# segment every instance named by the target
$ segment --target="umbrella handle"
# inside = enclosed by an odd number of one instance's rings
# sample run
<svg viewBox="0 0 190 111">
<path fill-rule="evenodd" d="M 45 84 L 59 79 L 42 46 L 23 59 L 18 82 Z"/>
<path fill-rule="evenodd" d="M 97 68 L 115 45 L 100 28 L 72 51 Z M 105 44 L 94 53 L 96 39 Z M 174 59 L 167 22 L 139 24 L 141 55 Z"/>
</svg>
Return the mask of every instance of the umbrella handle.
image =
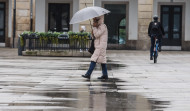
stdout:
<svg viewBox="0 0 190 111">
<path fill-rule="evenodd" d="M 91 20 L 89 19 L 91 27 L 91 30 L 93 30 Z"/>
</svg>

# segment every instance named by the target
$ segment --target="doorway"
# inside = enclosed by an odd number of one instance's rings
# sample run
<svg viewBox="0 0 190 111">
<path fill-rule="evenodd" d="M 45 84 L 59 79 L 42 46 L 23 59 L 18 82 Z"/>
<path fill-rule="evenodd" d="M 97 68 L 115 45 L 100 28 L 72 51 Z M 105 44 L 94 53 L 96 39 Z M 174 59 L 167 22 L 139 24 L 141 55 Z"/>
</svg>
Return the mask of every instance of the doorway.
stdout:
<svg viewBox="0 0 190 111">
<path fill-rule="evenodd" d="M 5 43 L 5 3 L 4 2 L 0 2 L 0 43 Z"/>
<path fill-rule="evenodd" d="M 126 8 L 127 8 L 126 4 L 104 4 L 104 8 L 105 8 L 111 11 L 111 13 L 107 15 L 105 15 L 105 24 L 107 25 L 108 31 L 108 43 L 110 44 L 125 45 L 126 43 L 126 20 L 127 22 L 126 17 Z"/>
<path fill-rule="evenodd" d="M 165 37 L 163 38 L 162 45 L 165 46 L 181 46 L 182 30 L 182 6 L 180 5 L 161 5 L 161 22 L 165 32 Z"/>
<path fill-rule="evenodd" d="M 70 28 L 69 25 L 70 9 L 70 4 L 66 3 L 50 3 L 49 6 L 49 10 L 48 25 L 48 31 L 64 32 L 68 32 Z"/>
</svg>

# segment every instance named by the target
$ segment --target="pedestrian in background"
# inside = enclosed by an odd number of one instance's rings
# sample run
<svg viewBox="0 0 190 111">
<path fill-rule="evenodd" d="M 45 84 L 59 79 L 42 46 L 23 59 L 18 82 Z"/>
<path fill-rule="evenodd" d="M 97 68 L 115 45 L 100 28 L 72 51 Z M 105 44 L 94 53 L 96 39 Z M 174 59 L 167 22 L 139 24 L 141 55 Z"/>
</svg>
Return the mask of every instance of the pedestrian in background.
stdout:
<svg viewBox="0 0 190 111">
<path fill-rule="evenodd" d="M 81 33 L 86 32 L 86 27 L 85 26 L 81 26 L 80 31 Z"/>
<path fill-rule="evenodd" d="M 85 75 L 82 75 L 82 77 L 90 79 L 92 73 L 96 65 L 96 63 L 100 63 L 102 68 L 102 74 L 104 74 L 100 77 L 97 78 L 100 79 L 108 79 L 107 67 L 106 62 L 107 62 L 106 57 L 106 53 L 108 37 L 108 32 L 107 27 L 104 23 L 104 16 L 99 16 L 101 17 L 97 17 L 93 18 L 93 26 L 92 35 L 95 40 L 94 41 L 95 50 L 92 56 L 91 57 L 91 61 L 90 66 L 88 70 Z"/>
<path fill-rule="evenodd" d="M 80 52 L 83 52 L 82 48 L 83 50 L 85 48 L 87 50 L 85 47 L 85 42 L 84 41 L 80 41 L 80 45 L 79 43 L 80 48 Z M 86 32 L 86 27 L 85 26 L 81 26 L 80 31 L 82 33 Z"/>
</svg>

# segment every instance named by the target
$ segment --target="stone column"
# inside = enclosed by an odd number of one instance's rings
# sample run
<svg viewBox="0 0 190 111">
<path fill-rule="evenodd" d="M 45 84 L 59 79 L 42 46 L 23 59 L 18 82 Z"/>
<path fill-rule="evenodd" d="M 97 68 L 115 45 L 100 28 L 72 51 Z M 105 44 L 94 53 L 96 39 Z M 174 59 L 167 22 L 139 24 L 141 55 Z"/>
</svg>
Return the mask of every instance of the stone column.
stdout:
<svg viewBox="0 0 190 111">
<path fill-rule="evenodd" d="M 80 0 L 79 4 L 80 2 L 80 4 L 79 8 L 82 9 L 86 7 L 85 4 L 85 2 L 88 7 L 91 6 L 93 6 L 93 0 Z M 87 32 L 91 32 L 90 22 L 89 21 L 85 21 L 81 23 L 80 22 L 80 26 L 83 26 L 81 25 L 86 26 L 86 30 Z M 92 21 L 92 20 L 91 19 L 91 21 Z"/>
<path fill-rule="evenodd" d="M 46 30 L 46 17 L 45 19 L 46 15 L 46 5 L 45 7 L 46 3 L 46 0 L 36 0 L 35 3 L 35 31 L 38 32 L 45 32 Z"/>
<path fill-rule="evenodd" d="M 25 31 L 30 31 L 30 0 L 16 0 L 16 32 L 15 43 L 15 47 L 17 47 L 18 41 L 18 35 Z M 13 3 L 12 7 L 13 5 L 14 7 L 14 0 L 12 0 L 12 5 Z M 11 44 L 12 44 L 12 40 L 11 39 Z M 14 38 L 10 38 L 12 39 Z"/>
<path fill-rule="evenodd" d="M 152 20 L 153 4 L 153 0 L 138 0 L 138 36 L 137 47 L 136 45 L 137 49 L 142 50 L 149 50 L 150 46 L 150 38 L 148 36 L 148 28 L 149 24 Z"/>
</svg>

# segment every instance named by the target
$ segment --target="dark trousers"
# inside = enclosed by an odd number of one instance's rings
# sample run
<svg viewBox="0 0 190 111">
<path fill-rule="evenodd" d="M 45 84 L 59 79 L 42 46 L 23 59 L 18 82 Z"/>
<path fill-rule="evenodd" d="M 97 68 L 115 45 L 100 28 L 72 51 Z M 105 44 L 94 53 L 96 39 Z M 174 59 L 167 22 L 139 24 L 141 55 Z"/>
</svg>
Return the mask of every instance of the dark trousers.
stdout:
<svg viewBox="0 0 190 111">
<path fill-rule="evenodd" d="M 96 62 L 91 61 L 90 66 L 86 74 L 90 76 L 92 73 L 96 65 Z M 107 71 L 107 65 L 105 64 L 101 64 L 102 70 L 103 77 L 104 76 L 108 76 Z"/>
<path fill-rule="evenodd" d="M 151 38 L 151 45 L 150 52 L 150 56 L 153 56 L 153 52 L 155 43 L 155 39 L 152 35 Z M 158 40 L 159 44 L 158 46 L 161 50 L 161 46 L 162 38 L 160 37 L 158 37 Z"/>
</svg>

